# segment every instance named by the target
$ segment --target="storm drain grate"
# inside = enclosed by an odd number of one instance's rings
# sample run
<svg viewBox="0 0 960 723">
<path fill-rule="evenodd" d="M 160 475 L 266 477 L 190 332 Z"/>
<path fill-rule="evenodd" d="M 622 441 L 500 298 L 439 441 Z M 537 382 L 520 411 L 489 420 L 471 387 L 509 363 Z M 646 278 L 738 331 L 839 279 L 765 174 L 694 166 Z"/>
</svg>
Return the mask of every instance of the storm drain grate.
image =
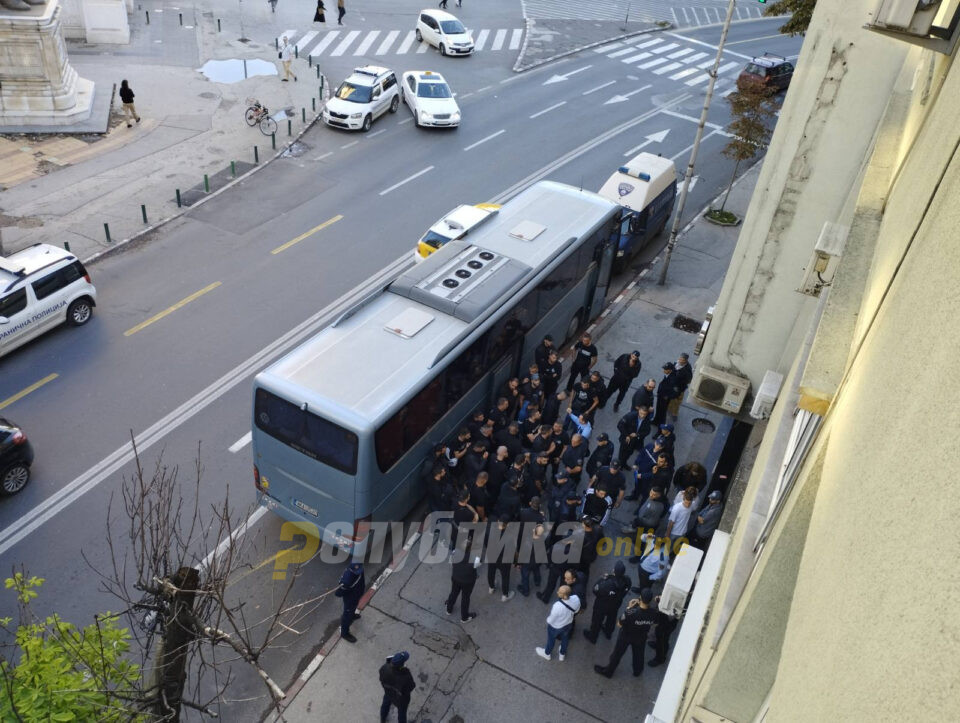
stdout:
<svg viewBox="0 0 960 723">
<path fill-rule="evenodd" d="M 695 431 L 702 433 L 710 433 L 714 432 L 716 428 L 714 423 L 709 419 L 701 417 L 697 417 L 691 421 L 691 425 Z"/>
<path fill-rule="evenodd" d="M 701 326 L 701 322 L 681 314 L 678 314 L 675 318 L 672 324 L 673 327 L 689 333 L 696 333 L 700 331 Z"/>
</svg>

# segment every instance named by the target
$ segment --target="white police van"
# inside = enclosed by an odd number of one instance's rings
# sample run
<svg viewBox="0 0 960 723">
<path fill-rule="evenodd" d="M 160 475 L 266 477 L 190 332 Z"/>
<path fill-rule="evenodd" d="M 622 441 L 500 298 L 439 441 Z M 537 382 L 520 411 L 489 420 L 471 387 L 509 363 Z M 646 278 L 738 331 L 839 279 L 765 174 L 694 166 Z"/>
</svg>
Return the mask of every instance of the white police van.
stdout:
<svg viewBox="0 0 960 723">
<path fill-rule="evenodd" d="M 37 244 L 4 258 L 0 258 L 0 357 L 64 322 L 78 327 L 91 319 L 93 308 L 96 304 L 96 291 L 84 266 L 72 253 L 47 244 Z"/>
</svg>

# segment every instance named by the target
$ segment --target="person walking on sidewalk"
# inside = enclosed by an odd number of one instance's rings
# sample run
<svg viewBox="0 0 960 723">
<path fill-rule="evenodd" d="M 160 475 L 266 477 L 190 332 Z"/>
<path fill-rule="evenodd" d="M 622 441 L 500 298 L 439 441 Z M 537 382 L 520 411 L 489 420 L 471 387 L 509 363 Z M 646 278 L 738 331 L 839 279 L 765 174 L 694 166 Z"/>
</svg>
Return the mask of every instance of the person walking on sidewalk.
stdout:
<svg viewBox="0 0 960 723">
<path fill-rule="evenodd" d="M 464 554 L 462 559 L 452 563 L 451 590 L 446 601 L 446 614 L 451 615 L 458 597 L 460 597 L 461 623 L 467 623 L 477 617 L 477 613 L 470 611 L 470 598 L 478 576 L 477 569 L 479 565 L 479 558 L 471 560 L 469 554 Z"/>
<path fill-rule="evenodd" d="M 340 628 L 341 638 L 351 643 L 357 642 L 357 638 L 350 633 L 350 625 L 362 616 L 356 610 L 360 600 L 365 590 L 365 578 L 362 563 L 351 563 L 343 573 L 340 579 L 335 595 L 341 598 L 343 603 L 343 609 Z"/>
<path fill-rule="evenodd" d="M 291 66 L 294 55 L 294 51 L 293 46 L 289 44 L 288 39 L 285 35 L 283 38 L 283 43 L 279 54 L 284 70 L 284 76 L 281 80 L 283 82 L 287 82 L 291 76 L 296 82 L 297 78 L 291 69 Z"/>
<path fill-rule="evenodd" d="M 346 13 L 345 6 L 345 0 L 338 0 L 338 25 L 343 25 L 342 20 Z"/>
<path fill-rule="evenodd" d="M 325 23 L 325 8 L 323 0 L 317 0 L 317 6 L 314 17 L 313 22 Z"/>
<path fill-rule="evenodd" d="M 620 628 L 615 646 L 606 665 L 594 665 L 594 671 L 611 679 L 627 647 L 632 648 L 632 658 L 633 676 L 638 677 L 642 674 L 644 666 L 644 648 L 648 636 L 652 628 L 659 621 L 659 613 L 650 606 L 655 597 L 651 588 L 645 588 L 640 594 L 640 598 L 631 600 L 628 605 L 618 624 Z"/>
<path fill-rule="evenodd" d="M 618 395 L 614 403 L 613 412 L 619 412 L 623 400 L 633 381 L 639 375 L 642 365 L 639 358 L 640 353 L 637 349 L 629 353 L 621 354 L 614 363 L 614 371 L 607 389 L 608 399 L 616 391 Z"/>
<path fill-rule="evenodd" d="M 581 606 L 578 596 L 574 595 L 568 585 L 562 585 L 557 592 L 558 599 L 554 603 L 547 618 L 547 641 L 545 647 L 536 647 L 535 653 L 546 660 L 551 660 L 553 647 L 559 639 L 559 660 L 564 661 L 573 624 L 574 616 L 579 610 Z"/>
<path fill-rule="evenodd" d="M 407 723 L 407 711 L 410 701 L 411 693 L 416 687 L 412 674 L 404 665 L 410 656 L 408 652 L 402 651 L 386 658 L 386 662 L 382 665 L 379 671 L 379 677 L 384 693 L 380 711 L 380 719 L 381 723 L 386 721 L 392 706 L 397 708 L 399 723 Z"/>
<path fill-rule="evenodd" d="M 123 78 L 119 92 L 122 103 L 122 107 L 128 128 L 132 126 L 131 120 L 135 119 L 138 124 L 141 119 L 136 111 L 134 103 L 135 94 L 130 87 L 127 80 Z"/>
</svg>

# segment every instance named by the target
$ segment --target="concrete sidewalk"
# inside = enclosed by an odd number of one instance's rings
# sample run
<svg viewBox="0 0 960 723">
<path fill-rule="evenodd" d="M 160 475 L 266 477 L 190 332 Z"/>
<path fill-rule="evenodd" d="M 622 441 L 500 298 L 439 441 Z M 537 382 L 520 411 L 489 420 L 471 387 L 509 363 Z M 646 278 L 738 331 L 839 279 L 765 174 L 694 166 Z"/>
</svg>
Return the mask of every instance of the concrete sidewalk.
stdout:
<svg viewBox="0 0 960 723">
<path fill-rule="evenodd" d="M 461 625 L 457 613 L 446 617 L 444 603 L 450 587 L 450 564 L 421 561 L 431 540 L 412 536 L 409 551 L 396 559 L 364 599 L 362 619 L 353 626 L 357 644 L 343 643 L 335 633 L 288 694 L 292 698 L 280 719 L 296 723 L 343 720 L 376 720 L 382 692 L 376 674 L 385 657 L 402 649 L 412 653 L 408 664 L 418 685 L 409 710 L 410 720 L 455 722 L 496 720 L 553 723 L 557 721 L 636 721 L 651 711 L 666 667 L 646 668 L 641 678 L 632 679 L 628 654 L 610 681 L 594 673 L 592 665 L 605 663 L 614 643 L 601 636 L 594 647 L 580 633 L 589 623 L 590 610 L 578 619 L 565 662 L 540 660 L 533 648 L 545 642 L 548 607 L 531 595 L 500 603 L 500 593 L 487 594 L 486 570 L 482 568 L 470 605 L 479 617 Z M 700 320 L 718 296 L 739 229 L 714 226 L 699 217 L 683 233 L 674 252 L 666 286 L 656 286 L 659 260 L 605 310 L 593 333 L 601 353 L 599 369 L 609 379 L 614 358 L 621 352 L 639 348 L 643 365 L 638 385 L 649 376 L 658 377 L 661 364 L 693 349 L 695 334 L 681 329 L 684 317 Z M 722 415 L 684 403 L 677 422 L 676 464 L 697 460 L 708 465 L 717 452 L 717 433 L 703 430 L 722 425 Z M 741 177 L 731 193 L 726 208 L 742 216 L 746 211 L 760 169 L 759 163 Z M 591 569 L 591 585 L 631 551 L 601 556 Z M 616 511 L 605 531 L 614 538 L 637 506 L 628 502 Z M 617 417 L 610 402 L 598 415 L 595 433 L 606 430 L 614 439 Z M 628 574 L 636 581 L 636 567 L 628 564 Z M 510 584 L 515 587 L 520 578 L 514 573 Z"/>
</svg>

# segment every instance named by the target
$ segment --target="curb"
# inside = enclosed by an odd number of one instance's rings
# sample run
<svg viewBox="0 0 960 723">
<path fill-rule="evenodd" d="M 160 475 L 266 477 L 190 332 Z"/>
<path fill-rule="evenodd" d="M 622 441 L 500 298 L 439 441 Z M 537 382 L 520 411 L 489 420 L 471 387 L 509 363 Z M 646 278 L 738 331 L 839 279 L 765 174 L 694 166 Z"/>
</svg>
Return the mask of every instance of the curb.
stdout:
<svg viewBox="0 0 960 723">
<path fill-rule="evenodd" d="M 620 40 L 650 33 L 667 31 L 674 28 L 673 23 L 663 26 L 628 32 L 590 43 L 557 54 L 548 58 L 542 59 L 524 67 L 519 67 L 519 60 L 514 64 L 512 71 L 518 73 L 525 72 L 562 58 L 567 57 L 586 50 Z M 530 28 L 537 23 L 535 19 L 525 18 L 525 28 L 524 39 L 518 57 L 522 58 L 526 50 L 530 35 Z"/>
<path fill-rule="evenodd" d="M 191 211 L 252 176 L 281 157 L 313 127 L 321 117 L 324 103 L 329 96 L 330 89 L 325 74 L 321 74 L 323 81 L 324 90 L 320 108 L 311 120 L 302 128 L 300 132 L 274 154 L 245 173 L 235 178 L 222 187 L 208 194 L 189 207 L 146 227 L 129 237 L 113 243 L 111 246 L 81 260 L 85 264 L 93 263 L 112 254 L 117 252 L 130 243 L 154 231 L 171 222 L 184 216 Z"/>
</svg>

